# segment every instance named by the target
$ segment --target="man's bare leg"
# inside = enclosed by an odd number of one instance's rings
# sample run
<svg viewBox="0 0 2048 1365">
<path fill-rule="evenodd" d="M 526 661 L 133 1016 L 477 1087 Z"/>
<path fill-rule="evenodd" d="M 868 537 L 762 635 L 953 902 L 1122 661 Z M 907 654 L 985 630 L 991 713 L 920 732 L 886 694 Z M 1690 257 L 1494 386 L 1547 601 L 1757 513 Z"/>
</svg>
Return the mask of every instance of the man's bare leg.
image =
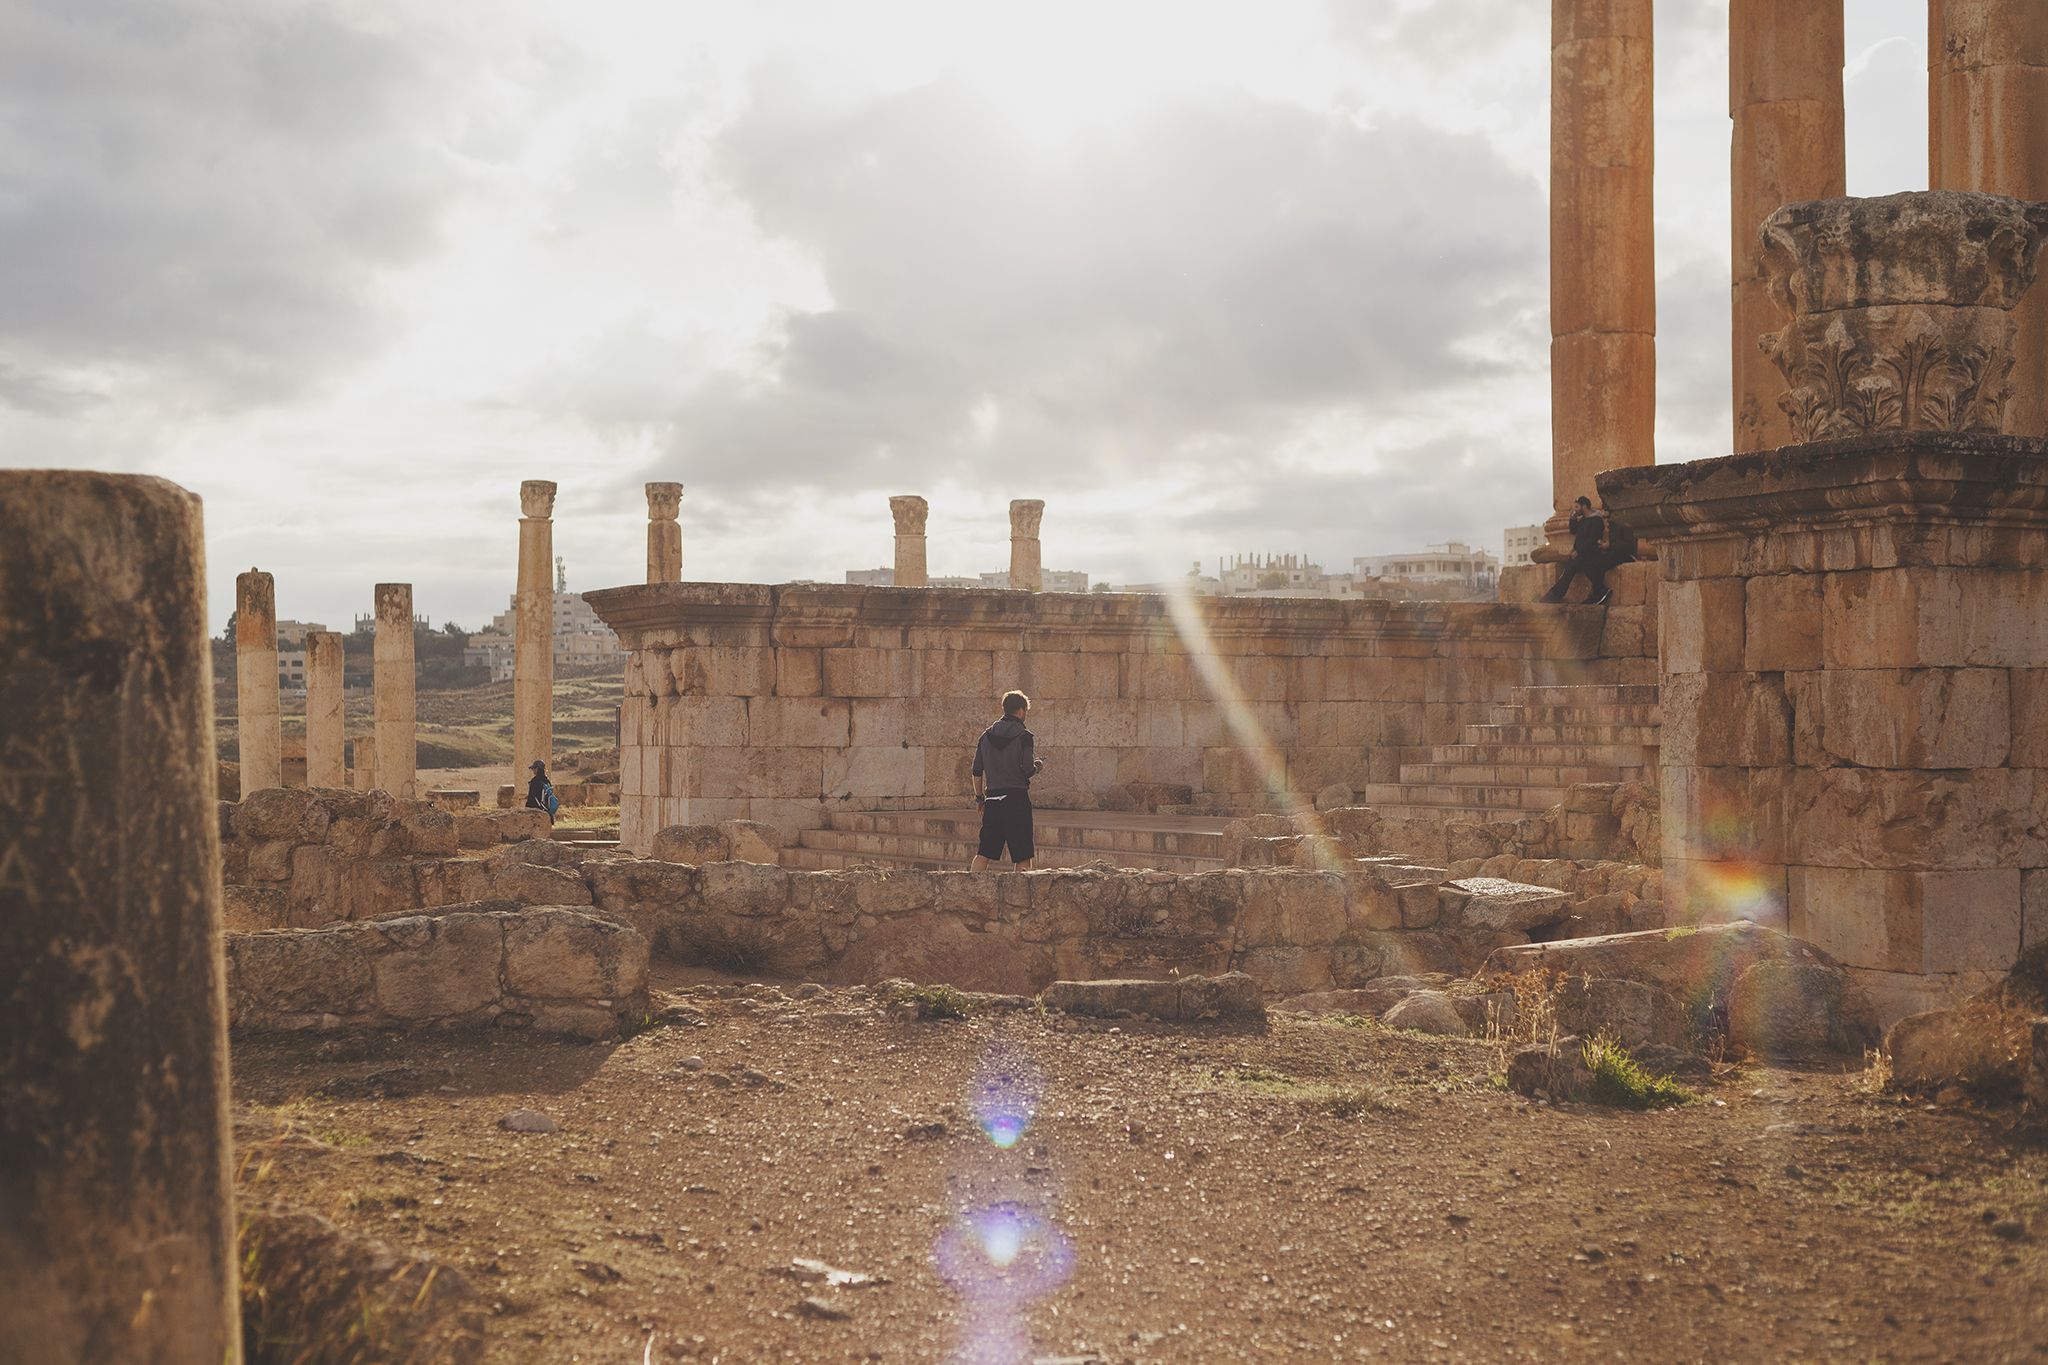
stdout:
<svg viewBox="0 0 2048 1365">
<path fill-rule="evenodd" d="M 990 865 L 989 860 L 977 854 L 972 857 L 969 870 L 974 872 L 987 871 Z"/>
<path fill-rule="evenodd" d="M 1027 859 L 1014 864 L 1014 870 L 1019 871 L 1028 871 L 1032 869 L 1032 864 L 1033 860 Z"/>
</svg>

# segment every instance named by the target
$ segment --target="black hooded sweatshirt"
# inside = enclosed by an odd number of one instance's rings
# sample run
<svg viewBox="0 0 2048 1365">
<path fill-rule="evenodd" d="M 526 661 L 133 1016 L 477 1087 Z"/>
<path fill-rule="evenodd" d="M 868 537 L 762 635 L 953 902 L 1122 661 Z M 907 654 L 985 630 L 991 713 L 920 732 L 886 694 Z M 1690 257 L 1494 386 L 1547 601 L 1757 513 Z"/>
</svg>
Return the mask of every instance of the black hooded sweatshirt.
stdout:
<svg viewBox="0 0 2048 1365">
<path fill-rule="evenodd" d="M 1033 773 L 1034 763 L 1034 737 L 1020 719 L 1007 715 L 986 730 L 978 741 L 972 769 L 973 775 L 985 777 L 989 791 L 1027 790 Z"/>
</svg>

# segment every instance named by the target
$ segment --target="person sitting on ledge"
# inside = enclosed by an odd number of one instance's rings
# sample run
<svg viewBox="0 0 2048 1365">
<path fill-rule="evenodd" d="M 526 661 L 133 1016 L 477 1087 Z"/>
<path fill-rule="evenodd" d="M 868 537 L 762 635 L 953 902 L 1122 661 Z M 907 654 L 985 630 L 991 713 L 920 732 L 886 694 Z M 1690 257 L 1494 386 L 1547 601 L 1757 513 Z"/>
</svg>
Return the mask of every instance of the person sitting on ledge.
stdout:
<svg viewBox="0 0 2048 1365">
<path fill-rule="evenodd" d="M 1011 690 L 1002 698 L 1003 716 L 983 733 L 977 744 L 972 770 L 975 798 L 982 815 L 978 847 L 969 869 L 981 872 L 1003 856 L 1006 848 L 1017 870 L 1029 870 L 1035 851 L 1032 810 L 1029 797 L 1029 782 L 1044 766 L 1035 755 L 1035 740 L 1023 721 L 1030 711 L 1030 700 L 1022 691 Z"/>
<path fill-rule="evenodd" d="M 1589 497 L 1579 496 L 1567 522 L 1573 541 L 1572 555 L 1564 564 L 1554 585 L 1540 600 L 1550 603 L 1563 602 L 1574 580 L 1583 574 L 1588 580 L 1589 592 L 1585 605 L 1604 604 L 1610 595 L 1605 583 L 1605 576 L 1611 564 L 1604 542 L 1607 531 L 1607 519 L 1593 505 Z"/>
</svg>

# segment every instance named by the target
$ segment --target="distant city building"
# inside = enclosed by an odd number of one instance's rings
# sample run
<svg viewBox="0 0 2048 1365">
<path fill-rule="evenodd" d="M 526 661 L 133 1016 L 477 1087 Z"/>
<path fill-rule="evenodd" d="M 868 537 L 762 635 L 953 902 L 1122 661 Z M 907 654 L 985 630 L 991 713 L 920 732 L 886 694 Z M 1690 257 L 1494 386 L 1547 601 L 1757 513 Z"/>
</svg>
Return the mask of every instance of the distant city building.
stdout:
<svg viewBox="0 0 2048 1365">
<path fill-rule="evenodd" d="M 579 594 L 559 590 L 553 594 L 552 640 L 556 666 L 613 664 L 623 666 L 626 656 L 614 633 Z M 490 629 L 471 637 L 464 651 L 465 666 L 487 668 L 492 682 L 512 679 L 516 654 L 516 597 L 506 611 L 493 618 Z"/>
<path fill-rule="evenodd" d="M 1231 596 L 1268 595 L 1328 595 L 1327 578 L 1322 566 L 1309 562 L 1305 555 L 1265 555 L 1237 555 L 1219 562 L 1218 575 L 1223 593 Z"/>
<path fill-rule="evenodd" d="M 280 620 L 276 623 L 279 647 L 303 647 L 305 636 L 310 632 L 319 632 L 328 629 L 324 624 L 304 622 L 293 620 Z"/>
<path fill-rule="evenodd" d="M 295 648 L 285 648 L 281 646 L 278 654 L 279 684 L 281 691 L 294 694 L 303 694 L 306 690 L 306 653 L 302 643 L 305 632 L 324 630 L 323 625 L 300 626 L 298 634 L 300 643 Z M 279 622 L 279 631 L 282 638 L 285 622 Z"/>
<path fill-rule="evenodd" d="M 888 587 L 894 585 L 894 570 L 890 566 L 866 570 L 846 570 L 845 581 L 849 586 Z"/>
<path fill-rule="evenodd" d="M 1503 567 L 1533 564 L 1532 552 L 1545 543 L 1543 528 L 1539 525 L 1506 528 L 1503 534 L 1503 552 L 1501 563 Z"/>
<path fill-rule="evenodd" d="M 1353 560 L 1354 572 L 1359 576 L 1419 585 L 1435 585 L 1479 595 L 1489 594 L 1497 587 L 1500 561 L 1490 553 L 1474 549 L 1460 541 L 1427 546 L 1423 551 L 1389 555 L 1360 557 Z"/>
</svg>

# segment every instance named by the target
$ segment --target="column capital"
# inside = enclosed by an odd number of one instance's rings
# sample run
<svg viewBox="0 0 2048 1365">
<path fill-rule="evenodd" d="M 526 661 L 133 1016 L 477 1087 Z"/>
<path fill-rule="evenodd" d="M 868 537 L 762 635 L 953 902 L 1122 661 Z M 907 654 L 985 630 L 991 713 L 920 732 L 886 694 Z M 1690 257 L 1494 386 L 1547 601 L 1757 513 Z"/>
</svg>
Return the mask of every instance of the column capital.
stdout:
<svg viewBox="0 0 2048 1365">
<path fill-rule="evenodd" d="M 1009 505 L 1012 537 L 1038 537 L 1045 505 L 1043 500 L 1021 499 L 1012 501 Z"/>
<path fill-rule="evenodd" d="M 679 482 L 648 482 L 644 486 L 650 520 L 674 522 L 678 519 L 685 486 Z"/>
<path fill-rule="evenodd" d="M 553 481 L 535 480 L 526 480 L 520 484 L 520 493 L 523 516 L 530 518 L 543 519 L 551 517 L 558 486 Z"/>
<path fill-rule="evenodd" d="M 930 505 L 924 497 L 913 495 L 898 495 L 890 497 L 889 502 L 897 535 L 925 535 Z"/>
</svg>

